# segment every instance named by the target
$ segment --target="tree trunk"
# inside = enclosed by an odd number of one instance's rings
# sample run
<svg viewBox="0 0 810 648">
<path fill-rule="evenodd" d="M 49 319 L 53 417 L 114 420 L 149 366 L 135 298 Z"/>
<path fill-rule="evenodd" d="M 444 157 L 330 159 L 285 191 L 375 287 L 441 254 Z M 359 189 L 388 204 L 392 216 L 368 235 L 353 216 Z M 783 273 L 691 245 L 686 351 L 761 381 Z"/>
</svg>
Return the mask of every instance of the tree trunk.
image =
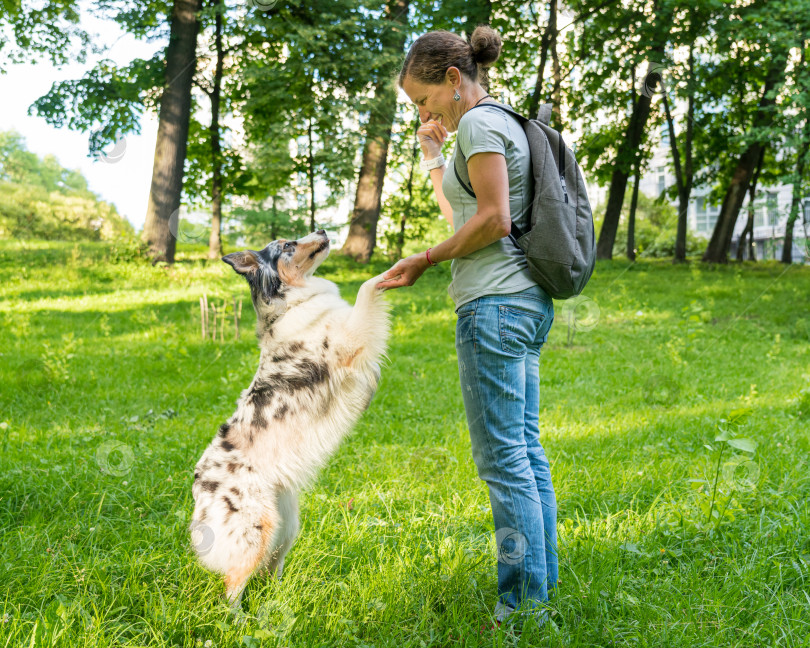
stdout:
<svg viewBox="0 0 810 648">
<path fill-rule="evenodd" d="M 640 156 L 636 163 L 633 192 L 631 202 L 628 221 L 627 246 L 626 253 L 629 260 L 634 261 L 636 257 L 635 250 L 635 242 L 634 238 L 635 220 L 638 198 L 640 175 Z"/>
<path fill-rule="evenodd" d="M 315 179 L 314 156 L 314 144 L 313 137 L 312 118 L 308 118 L 308 126 L 307 130 L 308 136 L 308 173 L 310 200 L 310 222 L 309 231 L 314 233 L 316 229 L 315 212 Z"/>
<path fill-rule="evenodd" d="M 551 126 L 562 131 L 561 103 L 562 105 L 561 92 L 561 70 L 557 47 L 557 40 L 558 34 L 556 26 L 556 6 L 555 8 L 555 21 L 554 28 L 551 33 L 550 50 L 552 61 L 552 72 L 553 82 L 551 98 L 552 108 L 552 113 Z"/>
<path fill-rule="evenodd" d="M 672 117 L 669 106 L 667 88 L 663 87 L 663 98 L 675 171 L 678 194 L 678 218 L 673 263 L 684 263 L 686 259 L 686 247 L 688 208 L 693 182 L 693 158 L 692 154 L 694 125 L 694 58 L 693 49 L 690 45 L 688 60 L 688 86 L 687 113 L 685 123 L 686 130 L 685 135 L 683 168 L 681 164 L 680 152 L 677 145 Z M 660 83 L 665 84 L 665 79 Z"/>
<path fill-rule="evenodd" d="M 702 258 L 704 262 L 725 263 L 729 262 L 727 256 L 733 232 L 743 200 L 759 158 L 767 144 L 765 141 L 753 141 L 742 154 L 738 160 L 724 199 L 711 239 Z M 775 98 L 769 95 L 776 85 L 782 73 L 787 57 L 775 55 L 768 71 L 758 109 L 753 119 L 752 130 L 756 131 L 769 125 L 772 121 L 771 109 L 775 103 Z"/>
<path fill-rule="evenodd" d="M 762 167 L 764 159 L 764 149 L 763 147 L 749 188 L 749 193 L 748 216 L 745 228 L 741 233 L 738 241 L 737 260 L 743 262 L 745 240 L 748 239 L 749 253 L 749 260 L 756 260 L 754 240 L 755 202 L 758 180 Z"/>
<path fill-rule="evenodd" d="M 556 44 L 557 22 L 557 0 L 550 0 L 549 5 L 549 17 L 547 26 L 541 39 L 540 50 L 540 62 L 538 68 L 534 89 L 530 100 L 528 113 L 530 117 L 535 117 L 538 112 L 543 88 L 544 72 L 547 61 L 548 53 L 551 42 Z"/>
<path fill-rule="evenodd" d="M 753 200 L 749 197 L 748 214 L 747 222 L 739 237 L 736 258 L 738 262 L 744 261 L 745 255 L 745 248 L 747 244 L 749 248 L 748 256 L 750 260 L 755 260 L 755 253 L 753 243 L 753 230 L 755 214 Z"/>
<path fill-rule="evenodd" d="M 414 140 L 412 146 L 412 153 L 407 184 L 407 199 L 405 207 L 402 211 L 400 222 L 400 229 L 397 236 L 395 253 L 398 260 L 402 258 L 405 239 L 405 231 L 406 223 L 412 207 L 413 201 L 413 179 L 417 158 L 419 147 L 418 141 L 416 137 L 416 131 L 420 124 L 418 117 L 414 126 Z"/>
<path fill-rule="evenodd" d="M 791 209 L 787 220 L 781 262 L 787 264 L 792 263 L 793 229 L 798 216 L 801 199 L 804 171 L 805 165 L 810 147 L 810 113 L 805 105 L 805 122 L 802 130 L 800 143 L 797 147 L 796 176 L 793 186 Z M 805 67 L 805 43 L 803 38 L 801 45 L 800 62 L 796 70 L 797 84 L 801 87 L 800 77 Z"/>
<path fill-rule="evenodd" d="M 191 85 L 196 66 L 196 44 L 199 25 L 197 14 L 201 5 L 201 0 L 174 0 L 171 19 L 169 44 L 166 51 L 165 84 L 160 103 L 158 132 L 156 142 L 150 193 L 142 238 L 149 245 L 149 253 L 154 262 L 161 261 L 174 262 L 175 249 L 187 143 L 191 104 Z M 171 225 L 175 230 L 171 232 L 170 222 L 172 218 L 177 219 Z"/>
<path fill-rule="evenodd" d="M 803 145 L 799 148 L 796 166 L 796 178 L 793 184 L 791 208 L 786 224 L 784 242 L 781 259 L 781 263 L 790 264 L 792 263 L 793 229 L 799 214 L 799 210 L 802 194 L 801 189 L 803 182 L 805 164 L 810 146 L 810 120 L 806 120 L 803 135 Z"/>
<path fill-rule="evenodd" d="M 622 208 L 629 172 L 633 161 L 638 153 L 646 124 L 650 111 L 650 97 L 645 94 L 640 94 L 635 97 L 631 115 L 623 142 L 620 146 L 611 179 L 605 215 L 597 245 L 597 259 L 611 259 Z"/>
<path fill-rule="evenodd" d="M 221 178 L 222 166 L 219 118 L 224 59 L 224 54 L 222 41 L 224 0 L 214 0 L 216 13 L 215 18 L 215 38 L 216 62 L 213 86 L 210 96 L 211 104 L 211 119 L 210 132 L 212 163 L 212 222 L 209 243 L 208 259 L 216 259 L 222 257 L 221 230 Z"/>
<path fill-rule="evenodd" d="M 354 207 L 347 239 L 341 252 L 363 263 L 368 263 L 376 244 L 376 232 L 381 206 L 381 197 L 391 130 L 396 111 L 396 92 L 393 79 L 384 74 L 377 82 L 375 92 L 375 107 L 369 117 Z M 403 27 L 407 21 L 408 8 L 410 0 L 389 0 L 386 9 L 386 18 L 394 23 L 383 40 L 385 49 L 392 55 L 401 54 L 405 43 L 406 31 Z"/>
<path fill-rule="evenodd" d="M 277 240 L 278 228 L 278 218 L 276 202 L 278 197 L 274 194 L 271 198 L 271 214 L 272 212 L 270 227 L 270 240 L 273 241 Z"/>
</svg>

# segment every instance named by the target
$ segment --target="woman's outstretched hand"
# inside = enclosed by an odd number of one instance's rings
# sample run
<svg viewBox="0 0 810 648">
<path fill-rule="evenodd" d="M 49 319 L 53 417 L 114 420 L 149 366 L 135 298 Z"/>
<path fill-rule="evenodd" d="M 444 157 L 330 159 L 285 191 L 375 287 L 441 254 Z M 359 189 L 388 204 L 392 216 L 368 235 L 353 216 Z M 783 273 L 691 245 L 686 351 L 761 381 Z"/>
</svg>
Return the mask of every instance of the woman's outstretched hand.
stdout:
<svg viewBox="0 0 810 648">
<path fill-rule="evenodd" d="M 377 284 L 377 287 L 384 290 L 413 285 L 426 269 L 430 266 L 424 253 L 412 255 L 399 261 L 387 271 L 383 275 L 383 280 Z"/>
</svg>

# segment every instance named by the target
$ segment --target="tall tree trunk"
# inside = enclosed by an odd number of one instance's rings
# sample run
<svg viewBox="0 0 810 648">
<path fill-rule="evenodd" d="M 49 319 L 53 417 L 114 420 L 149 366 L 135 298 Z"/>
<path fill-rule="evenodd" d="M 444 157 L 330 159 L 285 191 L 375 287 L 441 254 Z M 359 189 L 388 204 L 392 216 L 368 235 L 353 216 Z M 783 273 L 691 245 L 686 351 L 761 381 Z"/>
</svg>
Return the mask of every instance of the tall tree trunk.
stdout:
<svg viewBox="0 0 810 648">
<path fill-rule="evenodd" d="M 549 17 L 547 26 L 541 38 L 540 51 L 540 62 L 538 66 L 534 89 L 530 100 L 528 113 L 530 118 L 536 116 L 538 112 L 543 89 L 544 74 L 548 56 L 548 52 L 552 42 L 554 42 L 556 47 L 557 29 L 557 0 L 550 0 L 549 5 Z"/>
<path fill-rule="evenodd" d="M 727 263 L 727 255 L 739 212 L 759 157 L 767 143 L 759 140 L 751 143 L 738 160 L 724 199 L 713 233 L 702 259 L 704 262 Z M 753 118 L 752 129 L 756 131 L 769 125 L 772 121 L 771 109 L 775 104 L 775 97 L 769 95 L 778 83 L 788 57 L 783 55 L 775 55 L 768 70 L 757 112 Z"/>
<path fill-rule="evenodd" d="M 355 202 L 347 239 L 341 252 L 363 263 L 367 263 L 376 245 L 376 231 L 380 213 L 382 188 L 385 174 L 391 129 L 396 110 L 396 91 L 393 78 L 383 74 L 377 83 L 375 90 L 375 108 L 370 113 L 357 188 Z M 392 58 L 402 53 L 405 43 L 408 8 L 410 0 L 389 0 L 386 9 L 386 18 L 394 23 L 383 38 L 383 47 Z"/>
<path fill-rule="evenodd" d="M 309 231 L 314 233 L 316 229 L 315 212 L 315 178 L 314 155 L 314 145 L 313 136 L 312 119 L 311 116 L 308 120 L 307 134 L 308 132 L 308 155 L 307 159 L 310 200 L 310 222 Z"/>
<path fill-rule="evenodd" d="M 781 258 L 781 262 L 787 264 L 793 263 L 792 262 L 793 229 L 799 214 L 799 210 L 802 194 L 801 188 L 802 188 L 805 165 L 810 147 L 810 120 L 806 120 L 803 132 L 803 145 L 799 148 L 796 165 L 796 178 L 793 183 L 791 209 L 786 224 L 784 243 Z"/>
<path fill-rule="evenodd" d="M 275 241 L 278 237 L 278 224 L 277 201 L 277 195 L 273 195 L 271 198 L 271 209 L 270 236 L 270 240 Z"/>
<path fill-rule="evenodd" d="M 694 103 L 694 58 L 693 49 L 690 44 L 688 60 L 688 86 L 687 113 L 685 123 L 686 130 L 685 134 L 683 167 L 681 163 L 681 159 L 675 135 L 674 125 L 668 101 L 668 92 L 665 85 L 666 79 L 662 78 L 662 93 L 675 171 L 678 194 L 678 216 L 676 238 L 673 263 L 682 263 L 686 261 L 686 244 L 688 213 L 688 208 L 693 182 L 693 160 L 692 149 L 693 145 Z"/>
<path fill-rule="evenodd" d="M 634 94 L 633 108 L 626 132 L 618 151 L 616 163 L 612 174 L 605 214 L 597 245 L 597 259 L 611 259 L 623 203 L 630 169 L 639 149 L 650 110 L 650 97 L 645 94 Z"/>
<path fill-rule="evenodd" d="M 174 262 L 178 222 L 174 222 L 175 234 L 170 229 L 170 218 L 178 219 L 183 181 L 191 105 L 191 85 L 196 66 L 196 44 L 199 27 L 197 14 L 201 6 L 201 0 L 174 0 L 170 29 L 170 38 L 166 53 L 165 84 L 160 103 L 158 133 L 156 143 L 150 192 L 142 237 L 149 247 L 149 253 L 154 262 L 161 261 Z"/>
<path fill-rule="evenodd" d="M 736 257 L 739 262 L 743 261 L 745 243 L 747 239 L 749 249 L 748 253 L 749 259 L 755 261 L 756 257 L 754 239 L 755 203 L 758 180 L 763 164 L 765 151 L 764 148 L 760 151 L 760 156 L 750 184 L 749 191 L 748 213 L 746 225 L 739 237 L 737 253 Z"/>
<path fill-rule="evenodd" d="M 558 32 L 556 26 L 556 6 L 555 8 L 555 22 L 554 29 L 551 33 L 550 50 L 552 61 L 552 72 L 553 82 L 551 98 L 552 106 L 552 115 L 551 126 L 562 131 L 561 106 L 562 102 L 561 95 L 561 69 L 557 47 Z"/>
<path fill-rule="evenodd" d="M 216 13 L 215 18 L 215 39 L 216 61 L 213 85 L 210 96 L 211 104 L 211 112 L 210 137 L 212 160 L 212 222 L 209 243 L 208 259 L 216 259 L 222 256 L 221 231 L 221 217 L 222 165 L 219 118 L 224 59 L 224 53 L 222 40 L 224 7 L 223 0 L 213 0 Z"/>
<path fill-rule="evenodd" d="M 629 260 L 634 261 L 636 257 L 635 248 L 635 219 L 637 207 L 640 178 L 640 156 L 636 163 L 633 190 L 630 208 L 628 222 L 627 245 L 626 254 Z"/>
<path fill-rule="evenodd" d="M 747 222 L 739 237 L 738 246 L 736 257 L 738 262 L 745 261 L 745 248 L 748 247 L 748 259 L 756 262 L 756 256 L 753 235 L 755 212 L 753 201 L 749 199 Z"/>
<path fill-rule="evenodd" d="M 791 209 L 787 220 L 781 262 L 787 264 L 792 263 L 793 229 L 798 216 L 801 199 L 804 170 L 810 145 L 810 112 L 805 105 L 805 121 L 801 133 L 800 143 L 797 147 L 796 178 L 793 184 Z M 806 81 L 803 85 L 801 77 L 805 69 L 806 57 L 805 42 L 803 38 L 800 50 L 800 62 L 796 70 L 797 86 L 807 88 Z"/>
<path fill-rule="evenodd" d="M 400 229 L 397 236 L 395 253 L 397 259 L 402 258 L 405 239 L 405 229 L 407 220 L 410 214 L 413 202 L 413 180 L 419 147 L 416 131 L 421 123 L 417 117 L 414 127 L 414 140 L 412 146 L 412 152 L 406 188 L 407 194 L 407 200 L 400 219 Z"/>
</svg>

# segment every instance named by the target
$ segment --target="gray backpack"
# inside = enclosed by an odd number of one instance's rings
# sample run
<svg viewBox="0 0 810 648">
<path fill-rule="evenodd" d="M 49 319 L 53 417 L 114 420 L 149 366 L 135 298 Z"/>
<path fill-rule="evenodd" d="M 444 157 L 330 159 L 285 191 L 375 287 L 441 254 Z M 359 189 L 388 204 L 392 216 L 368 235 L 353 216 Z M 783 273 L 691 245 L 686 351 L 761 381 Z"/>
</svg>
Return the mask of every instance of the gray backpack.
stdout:
<svg viewBox="0 0 810 648">
<path fill-rule="evenodd" d="M 514 116 L 522 125 L 530 147 L 534 184 L 534 197 L 530 217 L 523 221 L 529 223 L 529 231 L 523 232 L 513 223 L 509 238 L 525 254 L 531 276 L 553 299 L 566 299 L 581 293 L 592 274 L 595 265 L 596 245 L 593 218 L 582 173 L 573 153 L 565 144 L 561 134 L 548 125 L 551 114 L 551 104 L 541 105 L 537 119 L 527 119 L 507 106 L 495 103 L 484 103 L 470 109 L 488 106 L 496 107 Z M 468 194 L 476 197 L 470 184 L 463 151 L 458 147 L 459 152 L 454 169 L 457 179 Z M 460 156 L 465 161 L 462 168 L 458 162 Z"/>
</svg>

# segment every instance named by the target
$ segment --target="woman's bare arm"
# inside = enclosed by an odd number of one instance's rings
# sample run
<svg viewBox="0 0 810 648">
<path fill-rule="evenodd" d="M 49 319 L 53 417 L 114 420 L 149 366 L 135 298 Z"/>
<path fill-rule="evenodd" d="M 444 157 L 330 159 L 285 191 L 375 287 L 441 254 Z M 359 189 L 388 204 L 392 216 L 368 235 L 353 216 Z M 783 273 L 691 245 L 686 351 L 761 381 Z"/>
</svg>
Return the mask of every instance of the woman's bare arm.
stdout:
<svg viewBox="0 0 810 648">
<path fill-rule="evenodd" d="M 438 262 L 464 256 L 482 248 L 508 235 L 511 229 L 511 217 L 509 207 L 509 190 L 508 173 L 504 156 L 500 153 L 489 152 L 472 155 L 468 161 L 468 170 L 471 183 L 477 199 L 477 212 L 449 238 L 432 248 L 430 252 L 431 261 Z M 386 289 L 412 285 L 429 265 L 425 253 L 419 253 L 401 260 L 384 274 L 384 280 L 377 286 Z"/>
<path fill-rule="evenodd" d="M 453 227 L 453 216 L 451 207 L 444 195 L 442 187 L 443 178 L 447 165 L 430 170 L 430 178 L 433 184 L 434 192 L 442 214 L 451 227 Z"/>
</svg>

